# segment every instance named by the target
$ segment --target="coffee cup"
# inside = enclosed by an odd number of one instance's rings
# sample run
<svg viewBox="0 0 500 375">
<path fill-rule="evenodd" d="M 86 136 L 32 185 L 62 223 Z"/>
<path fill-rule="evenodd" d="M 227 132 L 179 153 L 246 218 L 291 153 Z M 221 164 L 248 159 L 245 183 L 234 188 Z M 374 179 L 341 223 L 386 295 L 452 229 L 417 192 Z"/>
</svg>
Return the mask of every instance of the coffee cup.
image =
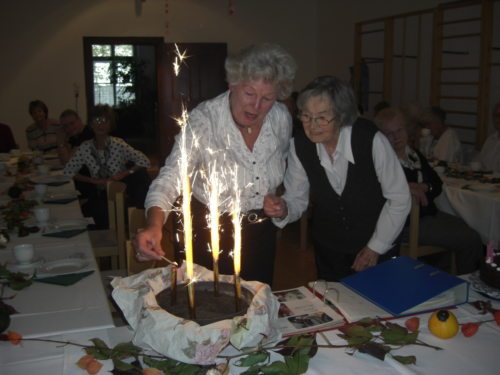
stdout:
<svg viewBox="0 0 500 375">
<path fill-rule="evenodd" d="M 42 198 L 46 193 L 48 188 L 46 184 L 35 184 L 34 188 L 35 194 L 38 198 Z"/>
<path fill-rule="evenodd" d="M 478 161 L 474 161 L 470 162 L 470 169 L 473 171 L 480 171 L 482 166 L 480 162 Z"/>
<path fill-rule="evenodd" d="M 50 217 L 50 211 L 48 207 L 40 206 L 39 207 L 35 207 L 33 210 L 35 217 L 39 224 L 45 224 L 49 221 Z"/>
<path fill-rule="evenodd" d="M 48 175 L 50 170 L 49 166 L 46 164 L 41 164 L 37 166 L 37 170 L 40 176 L 41 175 Z"/>
<path fill-rule="evenodd" d="M 31 263 L 34 257 L 34 248 L 32 244 L 19 244 L 15 246 L 14 245 L 13 251 L 14 257 L 16 260 L 18 264 L 27 264 Z"/>
</svg>

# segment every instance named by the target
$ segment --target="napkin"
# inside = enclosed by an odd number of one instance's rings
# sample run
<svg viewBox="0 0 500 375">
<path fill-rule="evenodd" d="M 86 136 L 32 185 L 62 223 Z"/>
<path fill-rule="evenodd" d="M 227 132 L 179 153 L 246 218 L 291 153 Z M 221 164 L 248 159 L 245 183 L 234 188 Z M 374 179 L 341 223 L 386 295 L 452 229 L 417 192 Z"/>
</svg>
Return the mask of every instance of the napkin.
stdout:
<svg viewBox="0 0 500 375">
<path fill-rule="evenodd" d="M 88 271 L 79 273 L 75 273 L 53 276 L 52 277 L 40 278 L 41 279 L 35 278 L 34 280 L 38 282 L 53 284 L 63 286 L 69 286 L 74 284 L 93 273 L 95 271 L 91 270 L 92 271 Z"/>
<path fill-rule="evenodd" d="M 69 181 L 56 181 L 52 182 L 46 183 L 46 185 L 53 187 L 61 186 L 69 183 Z"/>
<path fill-rule="evenodd" d="M 73 197 L 69 198 L 52 199 L 48 199 L 44 200 L 44 203 L 49 204 L 66 204 L 74 201 L 78 199 L 77 197 Z"/>
<path fill-rule="evenodd" d="M 85 228 L 81 228 L 79 229 L 63 230 L 63 231 L 48 233 L 43 234 L 42 236 L 48 237 L 65 238 L 70 238 L 80 234 L 88 230 Z"/>
</svg>

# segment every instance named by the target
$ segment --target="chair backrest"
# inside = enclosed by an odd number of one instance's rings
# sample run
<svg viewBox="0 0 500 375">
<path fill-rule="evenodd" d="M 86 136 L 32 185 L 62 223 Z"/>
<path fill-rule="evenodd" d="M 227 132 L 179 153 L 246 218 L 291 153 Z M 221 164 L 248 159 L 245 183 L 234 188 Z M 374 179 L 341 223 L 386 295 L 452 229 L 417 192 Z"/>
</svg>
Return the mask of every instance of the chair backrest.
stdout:
<svg viewBox="0 0 500 375">
<path fill-rule="evenodd" d="M 145 210 L 134 207 L 128 207 L 128 227 L 129 239 L 133 239 L 138 230 L 145 227 L 146 225 Z"/>
<path fill-rule="evenodd" d="M 450 273 L 454 274 L 456 273 L 455 254 L 449 249 L 440 246 L 432 245 L 419 245 L 420 205 L 416 197 L 412 195 L 412 205 L 410 213 L 409 238 L 408 243 L 401 245 L 400 254 L 416 259 L 423 256 L 449 252 L 451 258 L 450 265 Z"/>
<path fill-rule="evenodd" d="M 126 266 L 125 242 L 126 238 L 125 229 L 125 196 L 126 184 L 116 181 L 112 181 L 107 183 L 107 200 L 108 206 L 109 230 L 116 231 L 116 235 L 119 257 L 118 255 L 119 263 L 119 268 L 122 269 Z"/>
</svg>

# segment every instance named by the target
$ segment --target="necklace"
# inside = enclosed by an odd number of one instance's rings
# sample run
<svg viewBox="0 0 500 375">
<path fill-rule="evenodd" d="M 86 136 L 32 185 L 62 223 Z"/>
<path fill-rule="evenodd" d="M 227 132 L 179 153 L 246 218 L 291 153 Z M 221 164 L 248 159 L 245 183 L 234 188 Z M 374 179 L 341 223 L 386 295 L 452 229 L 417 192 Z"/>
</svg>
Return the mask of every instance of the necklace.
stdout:
<svg viewBox="0 0 500 375">
<path fill-rule="evenodd" d="M 252 132 L 252 128 L 251 127 L 247 127 L 246 130 L 247 130 L 247 134 L 251 134 Z"/>
</svg>

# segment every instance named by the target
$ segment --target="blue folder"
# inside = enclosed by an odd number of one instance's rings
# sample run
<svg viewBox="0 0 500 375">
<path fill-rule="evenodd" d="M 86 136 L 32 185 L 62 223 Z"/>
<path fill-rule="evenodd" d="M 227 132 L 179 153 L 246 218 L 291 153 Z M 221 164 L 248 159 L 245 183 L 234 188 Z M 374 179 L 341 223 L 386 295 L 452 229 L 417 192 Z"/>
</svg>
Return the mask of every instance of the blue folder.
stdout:
<svg viewBox="0 0 500 375">
<path fill-rule="evenodd" d="M 342 279 L 341 283 L 394 316 L 406 315 L 461 304 L 468 301 L 469 283 L 464 280 L 421 262 L 415 259 L 404 256 L 400 256 L 386 261 L 370 268 Z"/>
</svg>

